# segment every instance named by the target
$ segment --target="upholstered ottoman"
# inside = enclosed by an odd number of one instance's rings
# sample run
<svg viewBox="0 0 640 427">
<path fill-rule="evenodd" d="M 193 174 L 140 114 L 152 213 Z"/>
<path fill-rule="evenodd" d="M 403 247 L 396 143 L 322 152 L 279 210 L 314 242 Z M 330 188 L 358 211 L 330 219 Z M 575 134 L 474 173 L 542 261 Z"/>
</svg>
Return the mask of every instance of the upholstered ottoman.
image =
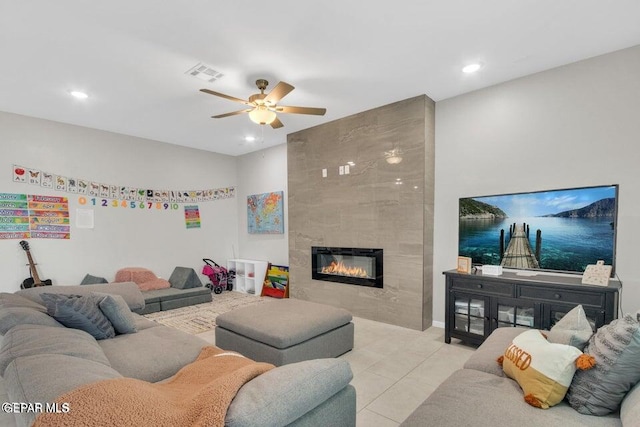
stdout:
<svg viewBox="0 0 640 427">
<path fill-rule="evenodd" d="M 236 351 L 256 361 L 272 363 L 277 366 L 313 359 L 336 357 L 352 349 L 354 340 L 354 327 L 351 314 L 345 310 L 325 305 L 294 299 L 280 299 L 236 310 L 219 315 L 216 320 L 217 325 L 215 332 L 216 346 L 228 350 Z"/>
</svg>

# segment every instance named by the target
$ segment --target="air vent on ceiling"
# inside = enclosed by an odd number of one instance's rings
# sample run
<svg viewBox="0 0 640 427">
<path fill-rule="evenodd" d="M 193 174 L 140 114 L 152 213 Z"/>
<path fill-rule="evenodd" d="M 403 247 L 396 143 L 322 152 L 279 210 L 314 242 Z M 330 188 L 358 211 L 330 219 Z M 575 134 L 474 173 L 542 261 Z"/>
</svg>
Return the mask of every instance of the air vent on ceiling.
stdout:
<svg viewBox="0 0 640 427">
<path fill-rule="evenodd" d="M 185 73 L 204 81 L 211 82 L 218 80 L 225 75 L 215 70 L 209 66 L 202 63 L 198 63 L 193 67 L 186 71 Z"/>
</svg>

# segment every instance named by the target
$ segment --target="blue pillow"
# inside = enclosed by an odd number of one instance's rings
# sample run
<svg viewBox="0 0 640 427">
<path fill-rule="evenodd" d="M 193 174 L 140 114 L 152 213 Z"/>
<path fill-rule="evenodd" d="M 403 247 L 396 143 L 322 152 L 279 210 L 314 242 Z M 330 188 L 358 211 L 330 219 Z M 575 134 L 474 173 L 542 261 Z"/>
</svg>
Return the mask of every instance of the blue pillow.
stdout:
<svg viewBox="0 0 640 427">
<path fill-rule="evenodd" d="M 95 292 L 91 294 L 97 302 L 99 308 L 112 324 L 115 330 L 119 334 L 136 333 L 137 331 L 135 319 L 128 305 L 122 296 Z"/>
<path fill-rule="evenodd" d="M 91 335 L 97 340 L 111 338 L 115 337 L 115 331 L 112 324 L 99 308 L 96 299 L 90 296 L 71 295 L 44 293 L 40 295 L 47 308 L 49 315 L 65 326 L 70 328 L 83 330 Z"/>
</svg>

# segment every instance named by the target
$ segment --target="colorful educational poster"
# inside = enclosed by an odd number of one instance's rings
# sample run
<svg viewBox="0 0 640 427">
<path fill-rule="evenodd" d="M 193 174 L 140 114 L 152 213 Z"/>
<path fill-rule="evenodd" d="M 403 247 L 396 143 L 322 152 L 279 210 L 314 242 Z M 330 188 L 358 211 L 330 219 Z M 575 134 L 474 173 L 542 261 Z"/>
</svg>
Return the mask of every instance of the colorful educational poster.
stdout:
<svg viewBox="0 0 640 427">
<path fill-rule="evenodd" d="M 108 203 L 101 206 L 115 206 L 130 207 L 139 206 L 143 203 L 160 203 L 161 206 L 178 203 L 194 203 L 231 198 L 235 198 L 235 187 L 229 187 L 210 189 L 184 190 L 156 189 L 142 189 L 138 187 L 115 185 L 56 174 L 18 165 L 12 165 L 12 178 L 13 182 L 35 185 L 63 192 L 88 196 L 92 198 L 100 198 L 101 203 L 108 199 Z M 138 202 L 134 204 L 124 203 L 133 201 Z M 118 202 L 113 205 L 113 201 Z"/>
<path fill-rule="evenodd" d="M 0 239 L 24 239 L 29 237 L 29 218 L 27 194 L 0 193 Z"/>
<path fill-rule="evenodd" d="M 283 201 L 283 191 L 275 192 L 247 196 L 248 233 L 252 234 L 284 234 Z"/>
<path fill-rule="evenodd" d="M 28 195 L 29 221 L 29 229 L 31 238 L 66 239 L 70 239 L 69 209 L 67 197 L 32 195 Z"/>
<path fill-rule="evenodd" d="M 196 205 L 184 205 L 185 219 L 186 227 L 187 229 L 196 228 L 201 228 L 201 223 L 199 211 L 199 207 Z"/>
<path fill-rule="evenodd" d="M 70 232 L 68 201 L 66 197 L 59 197 L 19 194 L 6 193 L 0 193 L 0 239 L 54 238 L 59 239 L 70 239 Z"/>
</svg>

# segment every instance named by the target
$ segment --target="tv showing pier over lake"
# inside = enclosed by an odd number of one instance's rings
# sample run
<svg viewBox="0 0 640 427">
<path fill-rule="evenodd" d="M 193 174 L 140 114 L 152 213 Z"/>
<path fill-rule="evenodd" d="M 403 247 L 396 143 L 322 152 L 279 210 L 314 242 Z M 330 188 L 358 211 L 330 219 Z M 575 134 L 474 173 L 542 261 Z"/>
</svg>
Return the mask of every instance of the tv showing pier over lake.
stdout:
<svg viewBox="0 0 640 427">
<path fill-rule="evenodd" d="M 459 199 L 459 256 L 471 257 L 474 265 L 501 265 L 505 268 L 583 273 L 587 265 L 603 259 L 607 265 L 615 265 L 618 193 L 618 185 L 588 187 L 464 198 Z"/>
</svg>

